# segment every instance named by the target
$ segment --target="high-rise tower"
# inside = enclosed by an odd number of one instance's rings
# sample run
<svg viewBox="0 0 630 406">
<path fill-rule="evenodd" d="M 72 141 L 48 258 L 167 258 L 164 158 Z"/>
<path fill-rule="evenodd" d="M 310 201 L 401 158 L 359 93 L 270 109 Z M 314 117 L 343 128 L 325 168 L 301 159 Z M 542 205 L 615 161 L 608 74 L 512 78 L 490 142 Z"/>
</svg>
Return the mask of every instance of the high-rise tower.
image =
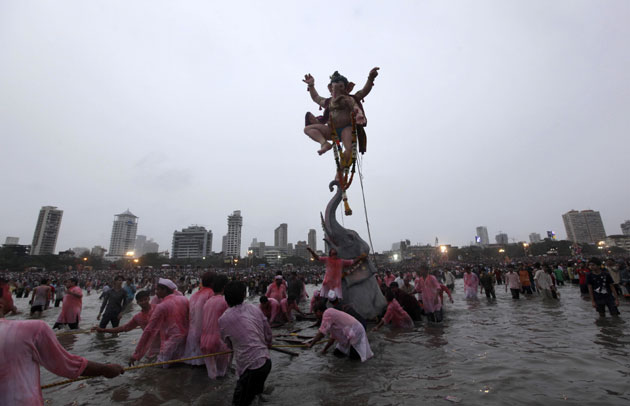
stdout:
<svg viewBox="0 0 630 406">
<path fill-rule="evenodd" d="M 310 247 L 313 251 L 317 251 L 317 245 L 316 230 L 314 229 L 310 229 L 308 233 L 308 247 Z"/>
<path fill-rule="evenodd" d="M 119 259 L 124 257 L 129 252 L 134 250 L 137 228 L 137 221 L 138 217 L 133 214 L 128 210 L 124 212 L 116 215 L 113 224 L 109 250 L 107 256 L 113 259 Z"/>
<path fill-rule="evenodd" d="M 287 249 L 288 245 L 288 225 L 285 223 L 283 223 L 275 229 L 274 234 L 274 246 L 283 249 Z"/>
<path fill-rule="evenodd" d="M 63 211 L 53 206 L 43 206 L 40 211 L 33 239 L 31 251 L 31 255 L 49 255 L 54 254 L 56 244 L 63 214 Z"/>
<path fill-rule="evenodd" d="M 224 255 L 229 256 L 236 257 L 240 257 L 241 243 L 241 231 L 243 220 L 240 210 L 237 210 L 233 212 L 233 214 L 228 216 L 228 232 L 224 240 Z"/>
<path fill-rule="evenodd" d="M 562 215 L 563 220 L 568 239 L 574 242 L 596 244 L 601 241 L 605 241 L 606 235 L 600 213 L 598 211 L 588 210 L 580 211 L 572 210 Z"/>
</svg>

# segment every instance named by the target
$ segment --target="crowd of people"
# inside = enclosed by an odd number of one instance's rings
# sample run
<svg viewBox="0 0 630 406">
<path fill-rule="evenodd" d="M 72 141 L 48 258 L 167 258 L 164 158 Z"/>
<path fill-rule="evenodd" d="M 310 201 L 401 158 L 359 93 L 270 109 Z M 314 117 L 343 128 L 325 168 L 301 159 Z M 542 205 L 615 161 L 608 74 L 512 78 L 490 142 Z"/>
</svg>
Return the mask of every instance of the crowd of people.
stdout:
<svg viewBox="0 0 630 406">
<path fill-rule="evenodd" d="M 23 367 L 25 378 L 0 374 L 0 389 L 13 384 L 31 387 L 20 395 L 25 403 L 41 404 L 41 391 L 32 388 L 39 388 L 39 371 L 35 363 L 63 376 L 100 375 L 112 377 L 122 373 L 122 367 L 114 364 L 98 364 L 68 353 L 58 344 L 50 327 L 37 319 L 50 307 L 62 305 L 54 328 L 78 329 L 81 317 L 83 294 L 99 293 L 102 301 L 94 330 L 103 333 L 122 333 L 140 327 L 143 331 L 128 364 L 132 364 L 146 357 L 156 357 L 158 362 L 185 359 L 191 365 L 205 366 L 210 380 L 225 376 L 233 359 L 239 377 L 233 399 L 235 404 L 249 404 L 256 397 L 260 397 L 271 366 L 269 352 L 272 328 L 294 321 L 296 317 L 314 321 L 318 333 L 304 344 L 311 348 L 327 335 L 329 339 L 322 352 L 335 345 L 335 355 L 365 361 L 373 356 L 366 329 L 369 322 L 374 322 L 373 332 L 388 324 L 395 328 L 413 328 L 415 321 L 443 322 L 445 293 L 452 304 L 456 278 L 463 278 L 463 298 L 474 301 L 483 292 L 489 301 L 496 300 L 498 286 L 503 285 L 513 300 L 535 295 L 547 300 L 561 300 L 559 287 L 567 283 L 576 284 L 601 316 L 619 316 L 619 298 L 630 297 L 630 269 L 627 259 L 608 259 L 603 263 L 598 259 L 545 262 L 528 261 L 503 264 L 485 264 L 404 262 L 381 269 L 375 278 L 388 303 L 379 318 L 366 320 L 350 301 L 344 299 L 341 284 L 344 269 L 366 259 L 365 255 L 352 260 L 340 259 L 332 249 L 329 257 L 314 257 L 326 266 L 283 269 L 146 269 L 55 272 L 6 272 L 0 275 L 0 314 L 18 313 L 12 297 L 29 299 L 31 320 L 0 319 L 0 339 L 2 352 L 13 358 L 23 356 L 28 358 Z M 141 310 L 124 325 L 118 325 L 134 296 Z M 18 400 L 3 389 L 2 404 L 14 404 Z M 243 302 L 248 294 L 260 296 L 258 305 Z M 318 287 L 309 298 L 306 288 L 307 283 Z M 28 352 L 47 352 L 53 355 L 38 357 Z M 16 337 L 22 337 L 29 345 L 17 344 Z M 15 353 L 6 342 L 17 347 Z"/>
</svg>

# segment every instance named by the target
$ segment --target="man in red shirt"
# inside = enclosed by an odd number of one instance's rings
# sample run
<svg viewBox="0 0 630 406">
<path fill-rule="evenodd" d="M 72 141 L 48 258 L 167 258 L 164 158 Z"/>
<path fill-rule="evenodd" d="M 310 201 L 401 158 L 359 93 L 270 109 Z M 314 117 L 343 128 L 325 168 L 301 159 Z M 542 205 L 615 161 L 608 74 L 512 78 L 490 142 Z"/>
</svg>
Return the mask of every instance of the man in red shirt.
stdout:
<svg viewBox="0 0 630 406">
<path fill-rule="evenodd" d="M 329 289 L 335 291 L 336 297 L 343 299 L 341 279 L 342 279 L 343 268 L 349 267 L 355 265 L 368 256 L 363 254 L 354 260 L 350 260 L 339 258 L 337 256 L 337 251 L 333 248 L 330 249 L 328 257 L 319 257 L 309 246 L 307 248 L 315 260 L 323 262 L 326 264 L 326 270 L 320 293 L 320 297 L 327 297 Z"/>
<path fill-rule="evenodd" d="M 588 296 L 589 292 L 587 282 L 587 276 L 590 272 L 589 268 L 588 268 L 584 262 L 579 262 L 577 272 L 579 277 L 579 281 L 580 291 L 583 296 Z"/>
<path fill-rule="evenodd" d="M 13 302 L 12 296 L 8 282 L 4 278 L 0 277 L 0 293 L 0 305 L 4 305 L 5 313 L 7 314 L 11 312 L 17 315 L 18 311 Z"/>
</svg>

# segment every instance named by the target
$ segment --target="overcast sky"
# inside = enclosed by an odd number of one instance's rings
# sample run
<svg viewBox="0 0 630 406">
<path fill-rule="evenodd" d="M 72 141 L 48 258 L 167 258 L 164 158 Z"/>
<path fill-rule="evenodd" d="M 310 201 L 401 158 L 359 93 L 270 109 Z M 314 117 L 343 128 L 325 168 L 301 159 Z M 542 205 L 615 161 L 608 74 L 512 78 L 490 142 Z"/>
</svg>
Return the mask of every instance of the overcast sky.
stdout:
<svg viewBox="0 0 630 406">
<path fill-rule="evenodd" d="M 305 111 L 318 112 L 301 79 L 310 72 L 321 95 L 327 95 L 328 76 L 337 70 L 362 87 L 372 66 L 382 68 L 366 103 L 368 151 L 363 158 L 364 189 L 375 251 L 389 250 L 393 242 L 408 238 L 413 243 L 470 244 L 479 225 L 487 226 L 491 241 L 500 230 L 523 242 L 531 232 L 556 231 L 561 239 L 566 237 L 561 215 L 572 208 L 600 210 L 607 234 L 620 234 L 620 223 L 630 218 L 630 171 L 628 167 L 630 109 L 630 2 L 626 1 L 349 1 L 287 2 L 199 1 L 0 1 L 0 163 L 2 194 L 0 201 L 0 244 L 6 236 L 20 237 L 20 243 L 31 244 L 40 206 L 54 205 L 65 211 L 56 250 L 99 244 L 108 248 L 114 215 L 128 209 L 139 217 L 138 233 L 155 239 L 162 249 L 170 249 L 173 231 L 198 223 L 214 233 L 213 251 L 220 251 L 229 213 L 243 211 L 242 252 L 254 237 L 273 245 L 273 230 L 281 223 L 289 224 L 289 241 L 306 240 L 308 229 L 315 228 L 322 237 L 319 215 L 332 195 L 326 188 L 335 171 L 333 153 L 317 156 L 318 145 L 303 134 Z M 348 193 L 355 214 L 342 220 L 368 240 L 358 178 Z"/>
</svg>

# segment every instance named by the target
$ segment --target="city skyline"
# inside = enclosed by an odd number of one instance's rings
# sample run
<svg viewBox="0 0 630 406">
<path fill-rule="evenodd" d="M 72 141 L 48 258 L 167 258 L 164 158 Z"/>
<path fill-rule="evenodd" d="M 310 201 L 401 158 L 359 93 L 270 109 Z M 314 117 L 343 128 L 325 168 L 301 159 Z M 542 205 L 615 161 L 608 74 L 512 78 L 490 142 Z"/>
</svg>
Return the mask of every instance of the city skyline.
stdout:
<svg viewBox="0 0 630 406">
<path fill-rule="evenodd" d="M 173 238 L 173 233 L 170 234 L 170 244 L 160 244 L 152 238 L 147 241 L 146 235 L 134 235 L 137 231 L 138 227 L 137 217 L 127 209 L 125 212 L 115 215 L 114 225 L 111 231 L 109 242 L 110 250 L 107 254 L 109 256 L 120 256 L 125 254 L 112 254 L 111 251 L 113 240 L 119 241 L 115 244 L 121 244 L 120 240 L 122 234 L 129 234 L 123 249 L 127 252 L 126 250 L 136 250 L 138 246 L 138 239 L 143 239 L 142 244 L 147 243 L 152 247 L 154 246 L 169 247 L 172 252 Z M 508 244 L 511 242 L 535 242 L 540 241 L 542 233 L 546 236 L 549 230 L 542 232 L 527 232 L 515 233 L 523 237 L 515 238 L 510 234 L 509 240 L 507 234 L 498 229 L 495 239 L 497 244 Z M 317 231 L 310 228 L 293 242 L 289 242 L 288 235 L 288 223 L 282 223 L 271 232 L 275 245 L 278 238 L 288 244 L 294 245 L 301 240 L 310 241 L 312 235 L 317 235 Z M 617 226 L 618 230 L 609 233 L 606 235 L 619 235 L 627 233 L 630 228 L 630 220 L 626 220 Z M 228 216 L 228 225 L 232 219 L 240 217 L 240 220 L 235 220 L 239 229 L 248 225 L 242 221 L 241 210 L 235 210 L 232 214 Z M 484 245 L 491 244 L 488 237 L 488 242 L 484 244 L 483 242 L 478 243 L 471 239 L 468 242 L 460 244 L 444 241 L 440 239 L 441 244 L 457 246 L 478 245 Z M 432 241 L 420 241 L 402 237 L 399 239 L 395 239 L 393 243 L 404 240 L 409 240 L 412 245 L 434 245 Z M 90 244 L 81 243 L 71 247 L 61 247 L 56 251 L 62 251 L 67 249 L 76 250 L 76 247 L 83 246 L 88 250 L 88 245 L 94 247 L 102 246 L 104 244 Z M 567 214 L 576 213 L 595 213 L 600 221 L 602 220 L 599 211 L 588 209 L 580 212 L 573 210 L 561 215 L 562 220 Z M 122 224 L 127 222 L 127 217 L 134 219 L 133 230 L 133 241 L 131 241 L 130 233 L 127 232 L 129 227 Z M 487 237 L 489 232 L 487 226 L 477 226 L 475 230 L 478 237 L 480 233 Z M 241 234 L 239 244 L 241 257 L 246 255 L 247 247 L 244 248 L 242 242 L 242 231 L 237 231 Z M 0 235 L 0 239 L 5 238 L 5 244 L 9 244 L 9 241 L 14 242 L 16 238 L 19 242 L 20 237 Z M 208 228 L 209 238 L 209 252 L 219 253 L 221 250 L 212 250 L 212 230 Z M 196 224 L 191 226 L 182 228 L 182 231 L 198 227 L 205 228 Z M 377 252 L 390 251 L 392 242 L 389 243 L 390 248 L 376 249 Z M 571 240 L 570 236 L 565 232 L 564 237 L 559 239 Z M 43 206 L 41 211 L 47 208 L 58 209 L 54 206 Z M 147 252 L 158 252 L 157 247 Z M 600 234 L 597 241 L 604 240 Z M 255 235 L 253 238 L 258 241 L 259 236 Z M 557 235 L 559 231 L 553 230 Z M 227 238 L 227 233 L 222 238 Z M 168 255 L 174 255 L 171 251 Z M 117 220 L 122 219 L 122 223 Z M 136 256 L 140 256 L 139 251 Z M 589 241 L 579 241 L 582 242 L 591 242 Z M 59 210 L 63 214 L 63 210 Z M 127 231 L 123 232 L 123 228 Z"/>
<path fill-rule="evenodd" d="M 0 138 L 0 170 L 6 174 L 0 206 L 0 238 L 18 237 L 23 244 L 32 241 L 37 212 L 45 204 L 65 210 L 56 251 L 74 247 L 109 246 L 112 214 L 127 206 L 142 219 L 137 232 L 152 237 L 162 248 L 171 246 L 172 231 L 195 223 L 214 230 L 216 251 L 227 231 L 224 216 L 237 208 L 245 215 L 241 241 L 265 235 L 282 221 L 290 225 L 292 236 L 303 236 L 311 229 L 321 230 L 319 216 L 332 196 L 327 184 L 336 176 L 333 152 L 318 156 L 318 146 L 303 133 L 305 112 L 318 112 L 301 79 L 312 73 L 319 94 L 328 97 L 327 80 L 336 69 L 360 88 L 372 67 L 381 67 L 375 85 L 363 104 L 367 120 L 367 154 L 359 156 L 358 170 L 347 197 L 354 214 L 339 221 L 369 240 L 363 204 L 364 195 L 374 250 L 383 251 L 401 238 L 432 245 L 434 240 L 460 246 L 470 244 L 476 226 L 484 224 L 493 237 L 500 229 L 516 240 L 527 241 L 529 234 L 555 230 L 561 240 L 565 238 L 561 214 L 573 208 L 599 210 L 608 233 L 619 233 L 619 225 L 629 219 L 630 175 L 626 168 L 630 126 L 630 60 L 628 50 L 630 2 L 625 1 L 492 2 L 405 2 L 391 8 L 358 1 L 330 3 L 336 13 L 287 1 L 275 7 L 260 3 L 244 8 L 230 2 L 167 6 L 140 1 L 131 3 L 76 2 L 65 8 L 53 3 L 1 2 L 3 58 L 0 64 Z M 325 24 L 330 38 L 341 38 L 355 47 L 328 47 L 324 57 L 303 44 L 322 44 L 321 27 Z M 80 9 L 81 19 L 67 12 L 68 7 Z"/>
</svg>

